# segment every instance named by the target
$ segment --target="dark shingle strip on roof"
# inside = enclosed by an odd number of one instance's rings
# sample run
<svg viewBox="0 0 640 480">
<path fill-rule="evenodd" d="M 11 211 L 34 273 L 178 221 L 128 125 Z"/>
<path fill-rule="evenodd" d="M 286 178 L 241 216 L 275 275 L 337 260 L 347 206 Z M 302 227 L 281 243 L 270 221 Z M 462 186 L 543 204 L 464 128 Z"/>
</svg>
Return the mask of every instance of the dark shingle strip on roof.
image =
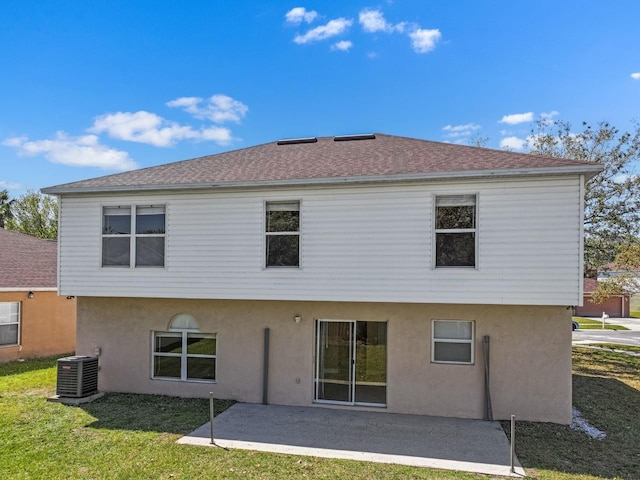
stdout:
<svg viewBox="0 0 640 480">
<path fill-rule="evenodd" d="M 44 288 L 54 290 L 57 286 L 57 242 L 52 240 L 45 240 L 0 228 L 0 289 L 15 289 L 20 290 Z"/>
<path fill-rule="evenodd" d="M 60 185 L 43 189 L 43 192 L 57 194 L 63 193 L 162 189 L 278 185 L 313 183 L 344 183 L 382 180 L 482 176 L 577 173 L 597 174 L 599 167 L 593 163 L 444 143 L 380 134 L 375 134 L 375 139 L 363 141 L 334 141 L 334 137 L 319 137 L 316 142 L 297 142 L 282 144 L 274 142 L 218 154 Z"/>
</svg>

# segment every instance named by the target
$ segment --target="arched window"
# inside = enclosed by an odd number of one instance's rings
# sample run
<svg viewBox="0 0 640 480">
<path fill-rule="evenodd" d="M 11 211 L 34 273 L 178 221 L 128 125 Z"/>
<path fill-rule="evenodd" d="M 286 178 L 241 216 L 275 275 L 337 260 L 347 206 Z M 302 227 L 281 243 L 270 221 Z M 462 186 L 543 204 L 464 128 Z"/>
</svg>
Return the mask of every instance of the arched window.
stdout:
<svg viewBox="0 0 640 480">
<path fill-rule="evenodd" d="M 200 329 L 199 325 L 197 321 L 191 314 L 182 313 L 174 316 L 171 320 L 169 326 L 169 331 L 181 331 L 185 330 L 192 331 L 199 331 Z"/>
<path fill-rule="evenodd" d="M 153 332 L 153 347 L 152 378 L 158 379 L 206 382 L 216 382 L 217 347 L 216 333 L 201 333 L 198 322 L 191 314 L 181 313 L 170 319 L 168 331 L 164 332 Z"/>
</svg>

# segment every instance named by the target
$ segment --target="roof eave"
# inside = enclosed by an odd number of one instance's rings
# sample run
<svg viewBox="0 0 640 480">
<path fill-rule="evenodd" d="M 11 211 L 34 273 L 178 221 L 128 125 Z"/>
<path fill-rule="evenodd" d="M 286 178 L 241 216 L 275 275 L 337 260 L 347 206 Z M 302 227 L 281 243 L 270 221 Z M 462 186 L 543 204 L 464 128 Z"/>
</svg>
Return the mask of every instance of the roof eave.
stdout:
<svg viewBox="0 0 640 480">
<path fill-rule="evenodd" d="M 470 170 L 464 171 L 378 175 L 335 177 L 309 178 L 274 180 L 240 181 L 213 183 L 160 184 L 138 185 L 92 186 L 87 187 L 68 185 L 53 186 L 41 189 L 42 193 L 54 195 L 73 194 L 110 193 L 149 191 L 184 190 L 221 189 L 254 188 L 316 186 L 379 183 L 398 183 L 428 181 L 439 181 L 455 179 L 472 179 L 564 175 L 583 175 L 588 179 L 594 176 L 603 170 L 602 166 L 597 164 L 589 165 L 582 165 L 572 166 L 485 170 Z"/>
</svg>

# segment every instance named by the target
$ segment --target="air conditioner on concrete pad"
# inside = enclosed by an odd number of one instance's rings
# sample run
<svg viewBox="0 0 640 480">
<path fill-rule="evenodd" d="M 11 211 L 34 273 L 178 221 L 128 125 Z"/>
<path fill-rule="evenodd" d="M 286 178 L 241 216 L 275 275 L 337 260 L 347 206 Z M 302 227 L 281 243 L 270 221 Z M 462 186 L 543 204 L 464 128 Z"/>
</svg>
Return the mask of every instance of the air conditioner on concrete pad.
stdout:
<svg viewBox="0 0 640 480">
<path fill-rule="evenodd" d="M 79 398 L 89 396 L 98 393 L 98 358 L 86 356 L 72 356 L 68 357 L 57 359 L 57 383 L 56 394 L 60 397 L 66 397 Z"/>
</svg>

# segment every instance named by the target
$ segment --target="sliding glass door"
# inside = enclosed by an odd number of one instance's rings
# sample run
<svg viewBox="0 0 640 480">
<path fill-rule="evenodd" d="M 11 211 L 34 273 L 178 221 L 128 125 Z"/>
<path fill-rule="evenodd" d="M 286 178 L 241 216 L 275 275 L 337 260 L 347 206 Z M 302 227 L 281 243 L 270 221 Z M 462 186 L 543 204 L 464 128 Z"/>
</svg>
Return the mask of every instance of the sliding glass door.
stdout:
<svg viewBox="0 0 640 480">
<path fill-rule="evenodd" d="M 317 320 L 316 329 L 315 401 L 320 402 L 344 404 L 374 405 L 378 406 L 386 404 L 387 322 L 370 322 L 335 320 Z"/>
</svg>

